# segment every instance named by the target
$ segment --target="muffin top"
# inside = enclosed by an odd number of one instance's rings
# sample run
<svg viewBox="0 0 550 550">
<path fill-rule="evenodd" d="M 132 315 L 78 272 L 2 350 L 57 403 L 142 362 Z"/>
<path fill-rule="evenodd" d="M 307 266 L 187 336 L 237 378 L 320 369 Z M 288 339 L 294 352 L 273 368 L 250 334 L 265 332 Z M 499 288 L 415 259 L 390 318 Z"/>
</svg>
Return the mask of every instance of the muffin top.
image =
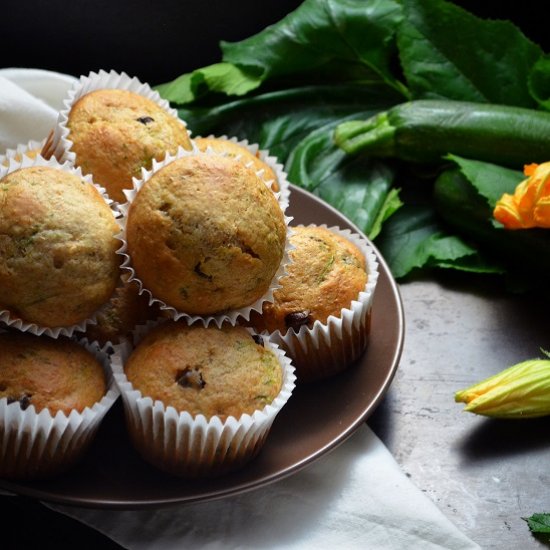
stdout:
<svg viewBox="0 0 550 550">
<path fill-rule="evenodd" d="M 69 113 L 67 124 L 73 151 L 76 155 L 76 165 L 81 167 L 85 174 L 92 174 L 95 181 L 104 187 L 111 198 L 122 203 L 126 200 L 123 190 L 132 188 L 132 177 L 141 178 L 141 168 L 151 169 L 153 159 L 162 160 L 167 152 L 175 153 L 179 145 L 186 149 L 191 149 L 188 133 L 182 121 L 165 110 L 152 100 L 133 92 L 117 89 L 101 89 L 89 93 L 80 98 L 72 107 Z"/>
<path fill-rule="evenodd" d="M 0 218 L 0 309 L 9 310 L 12 317 L 47 327 L 71 326 L 89 318 L 103 303 L 107 302 L 115 288 L 119 275 L 119 258 L 115 252 L 121 243 L 114 237 L 119 231 L 113 212 L 95 187 L 72 173 L 51 166 L 34 166 L 13 171 L 0 180 L 0 199 L 3 214 Z"/>
<path fill-rule="evenodd" d="M 8 332 L 0 334 L 0 398 L 7 397 L 8 403 L 18 401 L 23 409 L 33 404 L 37 412 L 46 408 L 53 414 L 61 411 L 67 415 L 73 410 L 80 412 L 101 400 L 107 390 L 103 367 L 91 353 L 75 342 L 65 338 L 54 339 L 44 336 L 36 336 L 27 333 Z"/>
<path fill-rule="evenodd" d="M 315 226 L 305 227 L 293 227 L 290 242 L 294 247 L 289 253 L 291 260 L 287 269 L 287 275 L 280 280 L 281 287 L 274 292 L 274 303 L 264 303 L 262 314 L 252 313 L 251 324 L 256 330 L 279 331 L 284 335 L 290 327 L 297 332 L 303 324 L 311 328 L 316 320 L 325 323 L 329 315 L 340 316 L 342 309 L 350 306 L 352 300 L 356 299 L 367 283 L 366 260 L 356 245 L 343 237 L 323 227 Z"/>
<path fill-rule="evenodd" d="M 248 306 L 265 294 L 283 258 L 286 238 L 286 226 L 283 213 L 274 195 L 253 171 L 234 158 L 204 154 L 184 156 L 167 164 L 146 181 L 130 205 L 126 226 L 127 250 L 137 277 L 154 297 L 184 313 L 200 315 L 212 315 Z"/>
<path fill-rule="evenodd" d="M 282 368 L 274 352 L 257 343 L 254 337 L 243 327 L 225 326 L 221 328 L 197 326 L 188 326 L 184 323 L 169 321 L 150 331 L 131 354 L 125 366 L 125 373 L 131 384 L 144 395 L 163 402 L 165 406 L 171 406 L 180 412 L 186 411 L 193 416 L 202 414 L 208 419 L 217 415 L 223 422 L 229 415 L 238 419 L 242 414 L 251 414 L 271 403 L 281 390 L 283 377 Z"/>
<path fill-rule="evenodd" d="M 86 329 L 86 337 L 91 341 L 96 341 L 101 345 L 108 343 L 118 344 L 125 337 L 129 337 L 134 328 L 138 325 L 157 318 L 160 314 L 158 306 L 154 304 L 150 306 L 147 294 L 139 294 L 139 285 L 135 282 L 122 282 L 115 290 L 109 301 L 101 308 L 96 317 L 97 323 L 88 325 Z"/>
<path fill-rule="evenodd" d="M 279 186 L 275 172 L 267 163 L 260 159 L 259 155 L 259 151 L 254 155 L 249 149 L 242 145 L 226 139 L 211 137 L 196 137 L 193 141 L 197 146 L 199 150 L 204 152 L 209 148 L 218 153 L 222 153 L 232 157 L 238 158 L 246 164 L 250 163 L 255 171 L 263 170 L 262 178 L 267 182 L 271 182 L 270 187 L 275 192 L 279 191 Z"/>
</svg>

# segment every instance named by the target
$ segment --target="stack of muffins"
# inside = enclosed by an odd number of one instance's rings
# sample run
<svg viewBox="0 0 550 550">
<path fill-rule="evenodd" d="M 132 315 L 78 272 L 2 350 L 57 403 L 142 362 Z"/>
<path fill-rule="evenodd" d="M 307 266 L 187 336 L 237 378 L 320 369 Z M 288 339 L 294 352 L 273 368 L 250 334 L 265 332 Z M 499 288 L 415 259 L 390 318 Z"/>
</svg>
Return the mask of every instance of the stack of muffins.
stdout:
<svg viewBox="0 0 550 550">
<path fill-rule="evenodd" d="M 291 396 L 295 383 L 326 379 L 351 365 L 367 348 L 373 294 L 376 286 L 377 262 L 368 241 L 359 235 L 324 226 L 292 227 L 285 213 L 291 192 L 282 165 L 255 145 L 225 136 L 193 139 L 175 111 L 146 85 L 124 74 L 100 71 L 81 78 L 69 93 L 57 122 L 38 155 L 9 154 L 0 173 L 0 189 L 8 206 L 0 216 L 0 319 L 5 327 L 0 353 L 14 359 L 0 363 L 0 443 L 12 453 L 0 461 L 23 464 L 20 468 L 0 468 L 0 476 L 41 477 L 64 470 L 82 454 L 85 444 L 66 456 L 62 451 L 28 461 L 18 449 L 42 439 L 53 440 L 56 429 L 18 438 L 7 433 L 8 418 L 30 412 L 53 420 L 101 407 L 96 426 L 121 392 L 129 436 L 142 457 L 158 468 L 182 477 L 217 475 L 243 466 L 260 451 L 275 418 Z M 69 344 L 100 361 L 103 386 L 87 373 L 84 358 L 74 359 Z M 43 349 L 37 356 L 17 351 L 21 337 Z M 50 347 L 58 347 L 56 359 L 49 359 Z M 68 374 L 74 371 L 76 380 L 68 382 Z"/>
</svg>

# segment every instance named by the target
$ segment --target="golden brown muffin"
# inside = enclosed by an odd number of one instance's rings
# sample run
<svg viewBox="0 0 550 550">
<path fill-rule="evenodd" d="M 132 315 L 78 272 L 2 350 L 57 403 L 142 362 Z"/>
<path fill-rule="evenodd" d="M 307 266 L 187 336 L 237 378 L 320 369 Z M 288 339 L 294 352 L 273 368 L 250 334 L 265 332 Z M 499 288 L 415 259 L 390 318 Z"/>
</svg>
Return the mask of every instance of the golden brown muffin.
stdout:
<svg viewBox="0 0 550 550">
<path fill-rule="evenodd" d="M 161 401 L 166 406 L 171 406 L 181 412 L 186 411 L 193 416 L 201 414 L 208 419 L 217 415 L 223 422 L 229 415 L 238 418 L 244 413 L 251 414 L 272 402 L 281 390 L 282 382 L 282 368 L 275 354 L 258 343 L 248 331 L 241 327 L 206 328 L 202 326 L 188 326 L 184 323 L 168 321 L 152 330 L 133 351 L 125 365 L 125 373 L 130 383 L 145 396 Z"/>
<path fill-rule="evenodd" d="M 162 160 L 167 152 L 174 154 L 179 146 L 189 150 L 191 146 L 186 126 L 181 121 L 152 100 L 133 92 L 117 89 L 103 89 L 91 92 L 80 98 L 70 109 L 67 124 L 69 131 L 68 139 L 72 141 L 72 150 L 76 156 L 76 165 L 81 167 L 85 174 L 92 174 L 96 182 L 106 188 L 107 192 L 112 199 L 121 202 L 126 200 L 123 190 L 132 188 L 132 177 L 141 178 L 141 168 L 151 169 L 153 159 Z"/>
<path fill-rule="evenodd" d="M 343 308 L 347 308 L 365 287 L 367 280 L 365 257 L 355 245 L 343 237 L 325 228 L 316 226 L 304 227 L 293 227 L 290 242 L 295 248 L 289 252 L 291 261 L 287 269 L 287 275 L 280 280 L 281 287 L 274 292 L 274 303 L 264 303 L 262 315 L 252 312 L 251 325 L 258 331 L 266 330 L 272 332 L 278 330 L 284 335 L 290 327 L 297 332 L 303 324 L 311 328 L 316 320 L 325 323 L 330 314 L 339 317 Z"/>
<path fill-rule="evenodd" d="M 44 336 L 35 336 L 28 333 L 19 333 L 11 332 L 0 334 L 0 398 L 6 397 L 9 402 L 18 401 L 23 409 L 33 404 L 37 413 L 46 407 L 53 416 L 60 410 L 67 415 L 73 410 L 81 412 L 87 407 L 91 407 L 103 398 L 107 390 L 103 367 L 93 355 L 77 343 L 65 338 L 54 339 Z"/>
<path fill-rule="evenodd" d="M 286 237 L 286 226 L 284 216 L 275 196 L 253 171 L 235 159 L 214 155 L 198 154 L 184 156 L 166 165 L 146 181 L 130 205 L 127 222 L 127 249 L 137 276 L 154 297 L 184 313 L 202 315 L 211 315 L 251 305 L 265 294 L 283 259 Z"/>
<path fill-rule="evenodd" d="M 255 154 L 242 145 L 226 139 L 210 137 L 196 137 L 193 141 L 197 146 L 199 150 L 204 152 L 209 148 L 218 153 L 222 153 L 235 158 L 239 157 L 240 160 L 246 164 L 251 163 L 255 171 L 264 170 L 262 177 L 266 182 L 271 181 L 271 189 L 275 192 L 279 191 L 279 187 L 276 174 L 272 168 L 267 163 L 260 159 L 259 155 L 259 151 Z"/>
<path fill-rule="evenodd" d="M 153 320 L 160 315 L 160 309 L 157 304 L 149 305 L 149 299 L 147 294 L 139 294 L 139 287 L 137 283 L 133 282 L 124 282 L 118 286 L 109 301 L 97 314 L 97 323 L 89 325 L 86 329 L 86 337 L 91 341 L 97 341 L 101 346 L 109 342 L 116 344 L 120 343 L 121 338 L 128 337 L 136 326 L 145 323 L 149 320 Z"/>
<path fill-rule="evenodd" d="M 11 317 L 46 327 L 71 326 L 87 319 L 104 303 L 108 301 L 116 286 L 119 275 L 119 258 L 116 253 L 120 243 L 115 237 L 119 229 L 112 211 L 95 187 L 72 173 L 50 166 L 34 166 L 13 171 L 0 180 L 0 199 L 3 214 L 0 218 L 0 309 L 9 310 Z"/>
</svg>

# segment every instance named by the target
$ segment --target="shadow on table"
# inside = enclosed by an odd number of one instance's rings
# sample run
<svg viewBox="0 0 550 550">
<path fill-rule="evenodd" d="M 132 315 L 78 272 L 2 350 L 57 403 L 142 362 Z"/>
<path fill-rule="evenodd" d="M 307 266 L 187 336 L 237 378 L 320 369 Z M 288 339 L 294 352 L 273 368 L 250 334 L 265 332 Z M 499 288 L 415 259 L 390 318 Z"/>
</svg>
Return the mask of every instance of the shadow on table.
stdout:
<svg viewBox="0 0 550 550">
<path fill-rule="evenodd" d="M 469 432 L 457 445 L 466 460 L 477 460 L 496 457 L 500 458 L 550 448 L 550 435 L 548 431 L 549 419 L 545 417 L 530 419 L 482 419 L 480 424 Z"/>
<path fill-rule="evenodd" d="M 544 545 L 549 548 L 550 548 L 550 534 L 548 533 L 532 533 L 533 537 L 540 543 Z"/>
</svg>

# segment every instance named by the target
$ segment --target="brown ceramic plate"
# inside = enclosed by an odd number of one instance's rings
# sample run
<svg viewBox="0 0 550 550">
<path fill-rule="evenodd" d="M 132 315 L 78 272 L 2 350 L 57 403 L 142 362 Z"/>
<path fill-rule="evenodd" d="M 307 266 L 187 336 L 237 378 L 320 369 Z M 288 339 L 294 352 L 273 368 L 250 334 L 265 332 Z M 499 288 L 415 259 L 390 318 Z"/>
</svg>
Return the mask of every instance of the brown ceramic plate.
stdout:
<svg viewBox="0 0 550 550">
<path fill-rule="evenodd" d="M 295 473 L 330 451 L 347 439 L 371 414 L 386 392 L 396 371 L 403 346 L 404 330 L 404 317 L 399 291 L 383 259 L 379 255 L 380 275 L 373 306 L 372 327 L 369 348 L 361 359 L 344 372 L 328 381 L 298 388 L 275 421 L 262 451 L 253 461 L 240 471 L 213 480 L 188 481 L 168 476 L 145 463 L 133 449 L 126 435 L 120 399 L 108 414 L 92 447 L 82 462 L 68 473 L 53 480 L 40 482 L 11 482 L 0 480 L 0 487 L 15 493 L 46 501 L 89 507 L 134 509 L 219 498 L 257 488 Z M 325 224 L 359 231 L 342 214 L 312 195 L 293 186 L 288 214 L 294 218 L 293 224 Z"/>
</svg>

